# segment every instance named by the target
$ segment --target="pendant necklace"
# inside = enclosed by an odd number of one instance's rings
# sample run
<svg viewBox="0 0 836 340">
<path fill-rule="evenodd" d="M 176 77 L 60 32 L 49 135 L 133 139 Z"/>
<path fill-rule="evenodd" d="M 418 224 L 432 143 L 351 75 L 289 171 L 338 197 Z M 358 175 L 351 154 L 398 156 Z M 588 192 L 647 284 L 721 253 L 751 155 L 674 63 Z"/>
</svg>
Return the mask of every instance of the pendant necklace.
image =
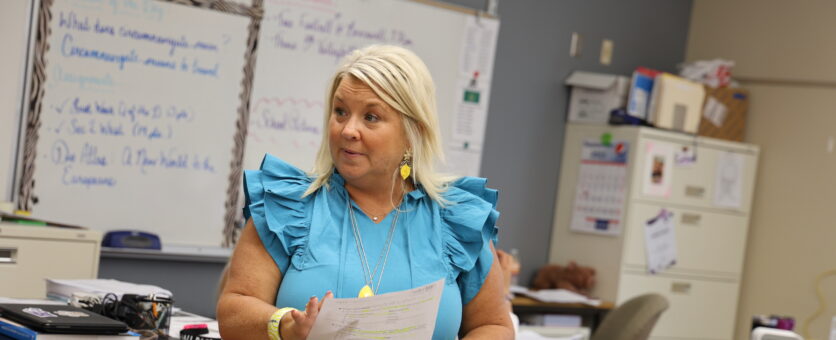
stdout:
<svg viewBox="0 0 836 340">
<path fill-rule="evenodd" d="M 351 204 L 350 197 L 347 197 L 347 207 L 353 232 L 357 250 L 364 273 L 364 278 L 366 283 L 358 293 L 358 297 L 362 298 L 375 295 L 378 291 L 382 278 L 388 256 L 394 236 L 394 233 L 400 212 L 398 208 L 390 226 L 386 242 L 383 248 L 373 271 L 370 270 L 359 229 Z M 377 285 L 372 289 L 373 282 L 375 277 L 377 277 Z M 378 269 L 381 271 L 378 277 Z"/>
</svg>

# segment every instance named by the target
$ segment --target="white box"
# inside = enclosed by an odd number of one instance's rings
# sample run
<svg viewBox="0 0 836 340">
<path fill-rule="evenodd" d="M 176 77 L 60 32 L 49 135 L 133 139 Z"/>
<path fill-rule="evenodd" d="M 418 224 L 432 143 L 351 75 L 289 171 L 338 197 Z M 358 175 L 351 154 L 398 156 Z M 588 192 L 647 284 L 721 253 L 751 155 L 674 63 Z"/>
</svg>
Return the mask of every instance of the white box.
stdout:
<svg viewBox="0 0 836 340">
<path fill-rule="evenodd" d="M 625 107 L 629 85 L 629 78 L 624 76 L 578 71 L 574 71 L 567 79 L 565 83 L 572 87 L 568 113 L 568 120 L 571 122 L 594 123 L 606 124 L 613 109 Z"/>
<path fill-rule="evenodd" d="M 663 73 L 656 77 L 653 88 L 648 120 L 657 127 L 697 134 L 701 117 L 705 93 L 703 85 L 668 73 Z"/>
<path fill-rule="evenodd" d="M 590 333 L 590 329 L 586 327 L 557 327 L 537 326 L 521 325 L 516 339 L 553 339 L 576 340 L 585 340 L 589 339 Z"/>
<path fill-rule="evenodd" d="M 582 319 L 580 315 L 556 314 L 545 314 L 543 318 L 543 325 L 553 327 L 580 327 L 582 324 Z"/>
</svg>

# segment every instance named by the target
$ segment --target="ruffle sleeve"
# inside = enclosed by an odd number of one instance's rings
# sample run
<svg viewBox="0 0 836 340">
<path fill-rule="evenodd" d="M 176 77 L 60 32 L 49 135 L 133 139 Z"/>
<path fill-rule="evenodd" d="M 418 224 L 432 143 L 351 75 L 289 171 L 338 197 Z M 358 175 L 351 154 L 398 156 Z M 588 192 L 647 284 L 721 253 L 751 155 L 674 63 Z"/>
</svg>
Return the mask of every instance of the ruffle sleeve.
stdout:
<svg viewBox="0 0 836 340">
<path fill-rule="evenodd" d="M 493 260 L 493 255 L 490 248 L 490 241 L 497 242 L 497 233 L 496 222 L 500 213 L 495 209 L 498 196 L 498 191 L 486 187 L 486 178 L 464 177 L 451 184 L 443 197 L 451 203 L 441 209 L 441 217 L 444 224 L 444 252 L 450 264 L 450 279 L 455 279 L 460 289 L 463 303 L 467 304 L 479 291 L 491 267 Z"/>
<path fill-rule="evenodd" d="M 307 244 L 310 227 L 310 216 L 307 212 L 310 206 L 309 201 L 310 196 L 303 198 L 302 195 L 311 183 L 311 178 L 297 168 L 275 157 L 268 154 L 263 159 L 260 170 L 247 170 L 244 174 L 244 186 L 246 203 L 244 209 L 244 215 L 247 219 L 252 218 L 259 236 L 264 246 L 276 263 L 281 272 L 285 274 L 291 262 L 296 266 L 296 260 L 291 261 L 295 256 L 301 258 Z"/>
</svg>

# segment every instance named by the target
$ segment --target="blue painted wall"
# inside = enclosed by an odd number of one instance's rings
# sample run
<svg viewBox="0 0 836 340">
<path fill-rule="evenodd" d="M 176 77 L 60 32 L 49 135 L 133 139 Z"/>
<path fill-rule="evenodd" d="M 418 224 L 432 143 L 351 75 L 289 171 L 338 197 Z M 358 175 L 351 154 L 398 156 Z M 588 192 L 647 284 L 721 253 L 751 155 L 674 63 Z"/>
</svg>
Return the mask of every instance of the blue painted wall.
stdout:
<svg viewBox="0 0 836 340">
<path fill-rule="evenodd" d="M 489 179 L 489 185 L 500 190 L 500 249 L 519 248 L 523 265 L 520 283 L 527 283 L 535 270 L 547 262 L 568 100 L 568 89 L 562 82 L 574 70 L 630 75 L 637 66 L 645 66 L 674 73 L 678 63 L 684 61 L 692 0 L 499 0 L 498 7 L 500 25 L 482 165 L 480 175 Z M 614 41 L 613 63 L 609 66 L 601 65 L 598 60 L 601 42 L 605 38 Z M 573 31 L 583 35 L 583 48 L 580 58 L 569 57 L 570 38 Z M 486 0 L 444 0 L 450 3 L 484 10 Z"/>
</svg>

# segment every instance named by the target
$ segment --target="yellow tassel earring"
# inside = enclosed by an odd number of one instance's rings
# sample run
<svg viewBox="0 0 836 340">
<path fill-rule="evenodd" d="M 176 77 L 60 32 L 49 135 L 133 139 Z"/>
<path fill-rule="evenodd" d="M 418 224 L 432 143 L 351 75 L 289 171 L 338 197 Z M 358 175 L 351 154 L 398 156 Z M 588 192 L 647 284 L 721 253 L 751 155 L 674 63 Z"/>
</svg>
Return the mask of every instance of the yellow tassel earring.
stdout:
<svg viewBox="0 0 836 340">
<path fill-rule="evenodd" d="M 411 163 L 412 161 L 411 156 L 409 151 L 408 150 L 404 152 L 404 157 L 400 165 L 400 174 L 403 180 L 406 180 L 410 175 L 412 170 L 411 169 Z"/>
</svg>

